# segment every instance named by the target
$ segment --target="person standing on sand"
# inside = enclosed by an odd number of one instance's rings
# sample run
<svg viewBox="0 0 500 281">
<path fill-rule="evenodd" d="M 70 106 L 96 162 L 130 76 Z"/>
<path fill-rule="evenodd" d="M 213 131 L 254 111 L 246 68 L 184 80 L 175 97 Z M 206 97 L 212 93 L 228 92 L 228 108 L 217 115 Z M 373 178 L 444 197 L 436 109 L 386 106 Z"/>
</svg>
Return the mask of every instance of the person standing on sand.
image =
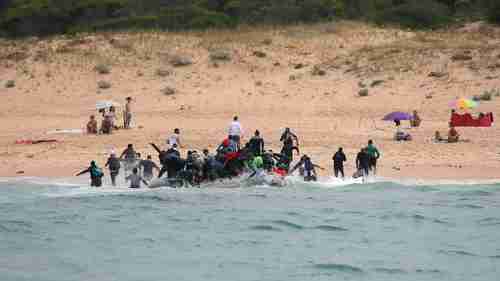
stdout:
<svg viewBox="0 0 500 281">
<path fill-rule="evenodd" d="M 337 152 L 336 152 L 332 158 L 332 159 L 334 163 L 334 173 L 335 177 L 339 178 L 339 174 L 341 174 L 341 178 L 343 179 L 345 178 L 344 169 L 344 162 L 348 161 L 347 160 L 342 147 L 340 147 Z"/>
<path fill-rule="evenodd" d="M 372 171 L 373 169 L 373 174 L 376 175 L 377 167 L 377 161 L 380 157 L 380 154 L 377 148 L 374 146 L 373 141 L 374 140 L 370 140 L 368 141 L 368 145 L 366 148 L 366 153 L 368 154 L 369 158 L 369 170 Z"/>
<path fill-rule="evenodd" d="M 76 176 L 78 176 L 82 175 L 86 173 L 90 173 L 91 185 L 91 187 L 101 187 L 102 185 L 102 178 L 104 174 L 100 168 L 97 165 L 95 161 L 91 161 L 90 165 L 91 166 L 77 174 Z"/>
<path fill-rule="evenodd" d="M 111 180 L 113 186 L 116 186 L 116 177 L 118 176 L 120 168 L 121 168 L 120 159 L 115 156 L 117 155 L 113 152 L 112 152 L 105 165 L 105 167 L 109 167 L 109 169 Z"/>
<path fill-rule="evenodd" d="M 175 144 L 177 147 L 181 147 L 180 130 L 179 128 L 175 128 L 174 131 L 174 132 L 167 140 L 167 145 L 170 145 L 172 148 Z"/>
<path fill-rule="evenodd" d="M 235 116 L 234 115 L 233 120 L 230 125 L 228 131 L 228 138 L 236 143 L 238 150 L 240 147 L 241 136 L 243 135 L 243 130 L 238 118 L 238 116 Z"/>
<path fill-rule="evenodd" d="M 124 114 L 124 128 L 126 129 L 130 129 L 131 125 L 132 117 L 132 99 L 131 97 L 127 97 L 126 100 L 126 102 Z"/>
</svg>

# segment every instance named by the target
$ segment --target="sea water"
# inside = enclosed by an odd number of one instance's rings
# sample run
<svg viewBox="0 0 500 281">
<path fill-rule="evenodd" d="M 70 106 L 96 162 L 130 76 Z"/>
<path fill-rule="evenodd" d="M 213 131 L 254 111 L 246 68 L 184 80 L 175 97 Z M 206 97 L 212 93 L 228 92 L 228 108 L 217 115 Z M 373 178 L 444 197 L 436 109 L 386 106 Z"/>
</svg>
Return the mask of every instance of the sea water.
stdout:
<svg viewBox="0 0 500 281">
<path fill-rule="evenodd" d="M 54 183 L 49 181 L 35 183 L 34 179 L 0 180 L 0 281 L 44 280 L 48 281 L 95 280 L 109 281 L 198 280 L 230 281 L 285 280 L 465 280 L 500 280 L 500 184 L 467 185 L 449 184 L 434 185 L 382 182 L 342 185 L 337 182 L 313 184 L 294 182 L 283 188 L 261 186 L 257 187 L 211 186 L 206 188 L 138 190 L 105 187 L 96 189 L 77 184 Z"/>
</svg>

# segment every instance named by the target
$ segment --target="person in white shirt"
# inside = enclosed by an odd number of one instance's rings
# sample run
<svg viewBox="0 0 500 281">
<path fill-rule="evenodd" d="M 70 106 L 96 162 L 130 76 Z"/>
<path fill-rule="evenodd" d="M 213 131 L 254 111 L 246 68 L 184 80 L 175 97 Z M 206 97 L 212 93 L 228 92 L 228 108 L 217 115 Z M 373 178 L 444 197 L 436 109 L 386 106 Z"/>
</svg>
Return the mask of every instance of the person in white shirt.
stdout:
<svg viewBox="0 0 500 281">
<path fill-rule="evenodd" d="M 234 116 L 233 119 L 233 120 L 230 125 L 228 131 L 228 136 L 230 140 L 234 141 L 237 145 L 238 149 L 240 148 L 240 143 L 241 137 L 243 133 L 243 130 L 240 123 L 238 119 L 238 116 Z"/>
<path fill-rule="evenodd" d="M 180 129 L 176 128 L 175 130 L 174 128 L 174 134 L 171 135 L 167 140 L 167 144 L 171 146 L 172 148 L 175 144 L 175 146 L 179 147 L 181 146 L 180 137 Z"/>
</svg>

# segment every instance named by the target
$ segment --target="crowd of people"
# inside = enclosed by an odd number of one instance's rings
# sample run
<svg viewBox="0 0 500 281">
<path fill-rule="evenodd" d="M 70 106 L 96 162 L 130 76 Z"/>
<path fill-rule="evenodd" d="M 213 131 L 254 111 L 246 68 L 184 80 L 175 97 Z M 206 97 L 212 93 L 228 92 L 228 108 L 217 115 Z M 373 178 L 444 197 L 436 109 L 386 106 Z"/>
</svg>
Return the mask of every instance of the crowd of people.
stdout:
<svg viewBox="0 0 500 281">
<path fill-rule="evenodd" d="M 280 138 L 282 149 L 278 152 L 266 148 L 264 139 L 257 129 L 247 143 L 242 144 L 243 129 L 236 115 L 228 127 L 228 136 L 220 144 L 215 151 L 211 152 L 207 149 L 203 149 L 201 153 L 195 150 L 188 150 L 184 158 L 179 151 L 181 145 L 181 137 L 179 128 L 174 129 L 174 133 L 166 139 L 167 149 L 162 149 L 154 143 L 150 144 L 158 154 L 160 166 L 154 162 L 150 154 L 144 159 L 135 149 L 133 144 L 129 144 L 125 150 L 119 155 L 112 151 L 105 165 L 109 170 L 112 185 L 116 185 L 116 179 L 122 169 L 125 174 L 125 179 L 130 181 L 130 188 L 139 188 L 143 182 L 146 186 L 154 179 L 154 170 L 158 171 L 157 177 L 165 179 L 170 186 L 198 186 L 202 183 L 228 178 L 232 178 L 247 175 L 247 179 L 268 175 L 278 178 L 283 178 L 298 171 L 305 181 L 316 181 L 318 177 L 317 169 L 325 169 L 314 163 L 310 156 L 303 154 L 294 164 L 294 155 L 300 155 L 300 145 L 298 136 L 289 128 L 285 128 Z M 362 148 L 355 159 L 356 171 L 353 177 L 361 177 L 365 179 L 371 173 L 376 174 L 377 161 L 381 155 L 370 139 L 367 146 Z M 104 173 L 94 160 L 89 167 L 76 175 L 90 173 L 91 186 L 101 187 Z M 335 177 L 345 178 L 344 163 L 348 160 L 342 148 L 339 148 L 332 158 Z"/>
<path fill-rule="evenodd" d="M 112 134 L 113 131 L 119 129 L 120 127 L 117 121 L 117 117 L 116 106 L 111 105 L 106 108 L 100 108 L 99 112 L 102 116 L 101 126 L 99 128 L 97 120 L 95 115 L 91 115 L 86 125 L 86 130 L 87 134 L 95 135 L 98 134 Z M 132 105 L 133 101 L 132 97 L 127 97 L 126 100 L 125 108 L 123 112 L 123 126 L 120 128 L 130 129 L 133 115 L 132 112 Z"/>
</svg>

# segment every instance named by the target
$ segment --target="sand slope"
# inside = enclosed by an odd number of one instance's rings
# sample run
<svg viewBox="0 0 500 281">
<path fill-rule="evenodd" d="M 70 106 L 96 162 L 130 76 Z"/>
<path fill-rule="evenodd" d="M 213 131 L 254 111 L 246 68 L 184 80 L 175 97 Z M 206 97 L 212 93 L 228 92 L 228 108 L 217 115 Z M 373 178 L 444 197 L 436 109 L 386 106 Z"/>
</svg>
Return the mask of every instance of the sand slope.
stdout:
<svg viewBox="0 0 500 281">
<path fill-rule="evenodd" d="M 323 166 L 331 168 L 331 157 L 338 146 L 343 146 L 348 153 L 349 163 L 347 170 L 351 173 L 355 154 L 371 137 L 382 151 L 380 175 L 391 177 L 442 178 L 500 178 L 500 131 L 499 127 L 459 129 L 462 136 L 471 142 L 454 144 L 435 144 L 431 141 L 434 131 L 439 130 L 444 134 L 449 120 L 448 102 L 456 97 L 477 95 L 487 90 L 500 88 L 500 29 L 480 23 L 453 30 L 428 32 L 411 32 L 389 28 L 383 29 L 352 22 L 270 29 L 247 29 L 199 33 L 114 33 L 83 35 L 70 38 L 28 39 L 21 41 L 0 41 L 0 127 L 0 176 L 15 176 L 19 170 L 27 176 L 67 176 L 84 167 L 90 159 L 97 159 L 102 165 L 110 148 L 120 149 L 133 142 L 143 154 L 154 153 L 147 144 L 152 141 L 163 144 L 175 126 L 181 128 L 185 148 L 214 148 L 225 136 L 227 126 L 233 115 L 239 115 L 248 137 L 256 129 L 260 129 L 270 147 L 279 150 L 279 135 L 284 127 L 291 127 L 300 136 L 303 152 L 309 154 Z M 46 135 L 47 130 L 83 128 L 97 100 L 110 99 L 123 103 L 126 96 L 135 97 L 135 130 L 121 130 L 110 136 Z M 407 143 L 396 143 L 392 141 L 394 131 L 391 123 L 380 121 L 384 114 L 395 110 L 410 111 L 417 109 L 424 120 L 421 128 L 409 130 L 415 140 Z M 61 142 L 56 144 L 16 145 L 15 140 L 23 138 L 50 138 L 57 137 Z M 500 111 L 500 97 L 494 97 L 492 101 L 480 103 L 479 111 Z M 171 60 L 177 56 L 189 58 L 194 64 L 181 67 L 171 66 Z M 231 55 L 231 61 L 215 61 L 210 59 L 210 53 L 225 52 Z M 98 74 L 94 69 L 99 63 L 111 67 L 111 74 Z M 370 90 L 368 97 L 357 97 L 362 83 Z M 104 90 L 98 89 L 98 81 L 109 81 L 113 87 Z M 166 87 L 172 87 L 177 92 L 169 97 L 161 92 Z M 452 60 L 456 54 L 471 56 L 470 60 Z M 16 86 L 12 88 L 3 87 L 6 80 L 15 80 Z M 430 72 L 443 73 L 442 78 L 429 77 Z M 158 69 L 171 72 L 167 77 L 158 75 Z M 369 86 L 375 80 L 384 80 L 379 86 Z M 256 51 L 265 53 L 265 57 L 256 56 Z"/>
</svg>

